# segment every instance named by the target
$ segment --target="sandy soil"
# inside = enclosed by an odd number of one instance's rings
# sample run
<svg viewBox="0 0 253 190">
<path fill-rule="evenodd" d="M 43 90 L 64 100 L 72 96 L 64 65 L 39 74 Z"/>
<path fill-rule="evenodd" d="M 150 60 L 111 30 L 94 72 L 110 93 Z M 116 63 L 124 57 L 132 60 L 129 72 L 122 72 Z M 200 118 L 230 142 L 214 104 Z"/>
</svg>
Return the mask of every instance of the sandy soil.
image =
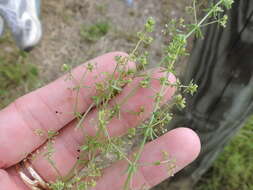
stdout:
<svg viewBox="0 0 253 190">
<path fill-rule="evenodd" d="M 146 19 L 150 16 L 154 17 L 157 22 L 156 29 L 154 36 L 155 40 L 152 46 L 147 49 L 151 54 L 151 62 L 153 66 L 161 59 L 161 49 L 167 39 L 161 33 L 163 26 L 172 18 L 178 17 L 184 14 L 184 9 L 188 0 L 175 1 L 161 0 L 159 2 L 152 0 L 138 1 L 136 0 L 132 7 L 127 6 L 122 0 L 99 0 L 95 1 L 89 0 L 51 0 L 49 1 L 43 1 L 42 8 L 42 21 L 44 29 L 44 33 L 43 38 L 40 44 L 31 54 L 32 62 L 39 66 L 42 80 L 46 83 L 54 79 L 63 73 L 60 70 L 62 64 L 67 63 L 74 66 L 101 54 L 112 51 L 122 51 L 129 52 L 134 46 L 136 42 L 136 32 L 142 29 Z M 99 21 L 106 21 L 110 24 L 110 28 L 108 34 L 95 43 L 89 43 L 82 39 L 80 35 L 80 29 L 85 25 L 89 25 Z"/>
</svg>

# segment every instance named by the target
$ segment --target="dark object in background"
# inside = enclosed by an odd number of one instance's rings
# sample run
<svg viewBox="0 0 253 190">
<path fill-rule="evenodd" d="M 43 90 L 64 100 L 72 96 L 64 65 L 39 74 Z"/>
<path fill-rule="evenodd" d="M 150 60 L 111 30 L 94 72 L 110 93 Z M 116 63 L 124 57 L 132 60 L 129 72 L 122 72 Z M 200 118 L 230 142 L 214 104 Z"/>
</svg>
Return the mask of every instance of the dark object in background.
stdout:
<svg viewBox="0 0 253 190">
<path fill-rule="evenodd" d="M 196 161 L 172 178 L 172 182 L 168 186 L 163 184 L 164 189 L 176 190 L 187 190 L 200 179 L 201 176 L 207 171 L 224 147 L 229 141 L 243 125 L 245 121 L 253 112 L 253 0 L 235 0 L 233 7 L 229 12 L 229 20 L 225 29 L 216 25 L 210 25 L 205 30 L 205 39 L 198 39 L 195 43 L 193 51 L 182 81 L 187 85 L 193 79 L 199 86 L 197 93 L 193 97 L 187 96 L 187 106 L 185 110 L 176 112 L 176 116 L 169 127 L 170 129 L 182 126 L 189 127 L 198 133 L 201 139 L 202 145 L 202 152 Z M 161 186 L 154 189 L 163 189 Z"/>
</svg>

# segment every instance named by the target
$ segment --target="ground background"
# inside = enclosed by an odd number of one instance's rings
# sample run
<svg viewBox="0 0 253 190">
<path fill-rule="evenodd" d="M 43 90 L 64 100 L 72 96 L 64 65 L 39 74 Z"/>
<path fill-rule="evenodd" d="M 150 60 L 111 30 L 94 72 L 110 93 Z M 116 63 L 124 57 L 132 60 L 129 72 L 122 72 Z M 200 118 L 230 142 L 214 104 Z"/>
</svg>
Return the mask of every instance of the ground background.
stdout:
<svg viewBox="0 0 253 190">
<path fill-rule="evenodd" d="M 185 15 L 185 8 L 190 1 L 186 0 L 175 1 L 171 0 L 159 0 L 161 1 L 148 0 L 142 1 L 138 0 L 130 7 L 122 0 L 56 0 L 42 1 L 42 10 L 43 38 L 41 42 L 31 53 L 27 54 L 18 51 L 8 32 L 1 38 L 0 43 L 0 107 L 3 107 L 11 101 L 16 98 L 55 79 L 62 74 L 61 68 L 64 63 L 68 64 L 74 67 L 79 64 L 94 57 L 110 51 L 123 51 L 128 52 L 133 48 L 136 41 L 136 32 L 142 29 L 145 22 L 148 16 L 154 17 L 157 22 L 156 32 L 154 34 L 155 42 L 150 46 L 145 49 L 151 53 L 151 63 L 154 67 L 162 55 L 161 50 L 168 39 L 162 35 L 161 31 L 164 25 L 172 18 L 178 18 Z M 243 153 L 239 154 L 237 149 L 228 150 L 236 156 L 231 162 L 223 171 L 217 170 L 224 161 L 227 165 L 227 157 L 233 157 L 229 153 L 221 158 L 216 167 L 212 168 L 196 189 L 202 189 L 247 190 L 249 186 L 253 190 L 252 183 L 253 179 L 247 171 L 253 171 L 253 166 L 244 168 L 245 162 L 249 164 L 253 157 L 251 150 L 251 156 Z M 91 42 L 89 34 L 81 32 L 98 23 L 98 27 L 103 27 L 104 33 L 95 40 Z M 251 140 L 246 131 L 246 138 L 244 133 L 244 141 L 240 141 L 235 144 L 245 147 L 252 148 L 251 143 L 244 143 L 246 139 Z M 247 132 L 252 133 L 252 126 L 250 122 Z M 182 61 L 179 68 L 184 68 L 186 61 Z M 240 189 L 242 183 L 250 183 L 244 187 Z M 234 165 L 237 165 L 236 171 L 233 175 L 234 169 Z M 159 189 L 168 189 L 162 185 Z M 235 182 L 231 185 L 231 179 Z"/>
</svg>

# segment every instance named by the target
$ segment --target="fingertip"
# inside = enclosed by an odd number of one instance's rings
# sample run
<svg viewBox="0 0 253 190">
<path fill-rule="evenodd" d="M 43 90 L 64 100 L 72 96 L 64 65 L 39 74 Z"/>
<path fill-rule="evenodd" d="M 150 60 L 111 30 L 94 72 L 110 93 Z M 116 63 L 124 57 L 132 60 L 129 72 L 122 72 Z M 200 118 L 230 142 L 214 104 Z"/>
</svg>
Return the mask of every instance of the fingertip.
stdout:
<svg viewBox="0 0 253 190">
<path fill-rule="evenodd" d="M 164 156 L 163 154 L 165 151 L 168 155 L 168 160 L 171 165 L 174 169 L 171 169 L 170 173 L 176 173 L 188 165 L 196 159 L 200 151 L 200 141 L 198 135 L 192 130 L 188 128 L 178 128 L 172 130 L 155 140 L 147 144 L 144 150 L 141 158 L 141 162 L 146 163 L 153 163 L 158 160 L 159 161 L 164 160 Z M 159 166 L 153 165 L 145 165 L 140 168 L 143 175 L 148 182 L 150 186 L 154 186 L 158 184 L 162 181 L 169 177 L 167 165 L 160 165 Z"/>
<path fill-rule="evenodd" d="M 164 71 L 164 68 L 160 67 L 150 70 L 154 73 L 153 77 L 157 79 L 160 79 L 156 81 L 156 85 L 154 85 L 159 89 L 156 90 L 159 90 L 160 87 L 161 89 L 161 79 L 165 77 L 167 77 L 169 84 L 167 87 L 168 90 L 166 91 L 165 96 L 165 100 L 169 99 L 170 100 L 173 95 L 176 91 L 176 87 L 174 85 L 176 82 L 176 78 L 174 74 L 172 73 L 168 73 Z"/>
<path fill-rule="evenodd" d="M 114 52 L 110 52 L 103 55 L 102 56 L 102 57 L 106 57 L 110 58 L 113 62 L 115 62 L 115 58 L 118 56 L 124 57 L 128 57 L 130 55 L 126 53 L 121 51 L 116 51 Z M 128 61 L 128 62 L 127 64 L 130 69 L 132 69 L 136 70 L 136 63 L 132 62 L 133 61 Z"/>
<path fill-rule="evenodd" d="M 200 139 L 196 132 L 195 133 L 192 129 L 184 127 L 180 127 L 180 128 L 175 129 L 170 132 L 175 133 L 176 138 L 180 140 L 183 143 L 185 152 L 189 155 L 187 156 L 192 159 L 187 161 L 189 162 L 188 164 L 193 161 L 197 158 L 200 152 L 201 148 L 201 144 Z"/>
<path fill-rule="evenodd" d="M 112 51 L 114 52 L 110 52 L 103 55 L 105 56 L 109 56 L 113 57 L 118 56 L 127 56 L 129 55 L 125 52 L 119 51 Z"/>
</svg>

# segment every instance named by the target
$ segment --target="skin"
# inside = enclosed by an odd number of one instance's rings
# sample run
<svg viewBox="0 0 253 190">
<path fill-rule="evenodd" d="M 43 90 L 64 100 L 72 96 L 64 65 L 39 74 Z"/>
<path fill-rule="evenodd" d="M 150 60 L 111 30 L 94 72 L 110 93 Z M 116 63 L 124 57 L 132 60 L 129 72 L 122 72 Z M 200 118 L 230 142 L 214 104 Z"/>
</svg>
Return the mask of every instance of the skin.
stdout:
<svg viewBox="0 0 253 190">
<path fill-rule="evenodd" d="M 73 87 L 80 81 L 86 67 L 85 64 L 71 71 L 75 79 L 66 81 L 66 75 L 42 88 L 28 94 L 18 99 L 0 112 L 0 190 L 10 189 L 13 190 L 28 190 L 19 177 L 15 169 L 15 165 L 21 161 L 30 153 L 37 156 L 32 162 L 33 168 L 47 181 L 52 181 L 56 179 L 58 175 L 42 154 L 46 151 L 44 147 L 46 141 L 46 137 L 37 135 L 35 130 L 54 130 L 59 131 L 59 135 L 55 138 L 53 159 L 62 176 L 66 175 L 74 164 L 78 156 L 77 150 L 82 143 L 84 138 L 82 129 L 75 130 L 76 122 L 72 113 L 74 104 L 76 100 L 76 91 L 70 90 Z M 161 150 L 169 152 L 170 156 L 176 160 L 176 172 L 180 170 L 197 158 L 200 151 L 200 142 L 196 133 L 189 129 L 185 128 L 179 128 L 171 131 L 146 145 L 140 160 L 141 163 L 150 163 L 159 160 L 163 160 L 163 155 Z M 123 135 L 130 128 L 138 126 L 141 122 L 149 117 L 154 104 L 152 96 L 161 88 L 158 78 L 165 75 L 159 68 L 151 70 L 153 78 L 151 84 L 151 88 L 141 88 L 122 106 L 121 113 L 121 119 L 114 118 L 108 125 L 108 131 L 111 136 Z M 78 96 L 78 111 L 84 113 L 92 103 L 91 97 L 96 94 L 95 87 L 95 82 L 103 81 L 105 77 L 102 72 L 107 72 L 112 73 L 115 67 L 114 57 L 118 55 L 126 56 L 126 54 L 119 52 L 113 52 L 96 58 L 88 63 L 97 63 L 96 69 L 85 77 L 84 86 L 88 86 L 91 88 L 81 88 L 80 92 L 81 96 Z M 131 184 L 134 189 L 139 189 L 145 184 L 146 187 L 150 188 L 163 181 L 168 177 L 168 172 L 165 165 L 156 166 L 150 165 L 142 165 L 138 169 Z M 125 172 L 127 165 L 126 161 L 118 161 L 109 168 L 106 168 L 102 178 L 98 180 L 98 183 L 95 189 L 100 190 L 111 189 L 116 190 L 121 189 L 126 178 Z M 109 103 L 113 105 L 125 98 L 134 87 L 138 85 L 141 78 L 136 78 L 131 83 L 124 87 L 123 91 L 114 99 Z M 84 132 L 92 136 L 95 132 L 92 122 L 97 113 L 96 107 L 87 116 L 84 121 Z M 163 97 L 163 103 L 169 101 L 175 91 L 175 88 L 168 87 Z M 138 112 L 143 105 L 146 111 L 140 116 L 131 114 L 128 110 Z M 135 69 L 135 63 L 128 63 L 128 68 Z M 175 77 L 170 74 L 169 80 L 175 83 Z"/>
</svg>

